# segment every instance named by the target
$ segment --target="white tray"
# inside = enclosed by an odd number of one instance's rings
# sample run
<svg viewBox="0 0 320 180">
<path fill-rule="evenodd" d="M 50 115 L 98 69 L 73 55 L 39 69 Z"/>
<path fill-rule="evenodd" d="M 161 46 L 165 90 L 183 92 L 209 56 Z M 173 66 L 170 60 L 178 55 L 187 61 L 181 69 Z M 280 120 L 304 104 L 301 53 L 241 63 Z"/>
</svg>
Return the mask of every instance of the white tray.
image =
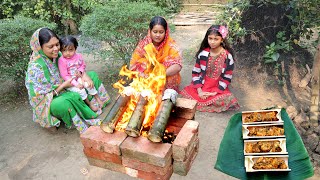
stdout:
<svg viewBox="0 0 320 180">
<path fill-rule="evenodd" d="M 244 155 L 275 155 L 284 154 L 288 154 L 286 147 L 286 139 L 284 138 L 276 138 L 274 139 L 266 139 L 250 140 L 244 140 Z M 278 141 L 280 145 L 281 151 L 279 152 L 271 152 L 273 151 L 266 152 L 252 153 L 246 152 L 246 147 L 251 143 L 257 143 L 261 141 Z"/>
<path fill-rule="evenodd" d="M 291 169 L 289 169 L 288 162 L 288 155 L 270 155 L 268 156 L 245 156 L 245 164 L 246 172 L 253 172 L 270 171 L 291 171 Z M 261 157 L 265 157 L 269 158 L 272 157 L 276 157 L 281 160 L 285 160 L 284 161 L 287 167 L 286 169 L 253 169 L 253 167 L 254 163 Z"/>
<path fill-rule="evenodd" d="M 284 127 L 283 123 L 275 123 L 273 124 L 266 124 L 250 125 L 242 125 L 242 131 L 243 139 L 255 139 L 270 138 L 268 139 L 273 138 L 279 138 L 283 137 L 284 139 L 285 135 L 273 136 L 249 136 L 249 129 L 253 128 L 254 127 L 263 127 L 278 126 L 282 127 L 284 131 Z"/>
<path fill-rule="evenodd" d="M 242 124 L 259 124 L 276 123 L 283 123 L 283 121 L 281 117 L 281 109 L 272 109 L 270 110 L 264 110 L 248 111 L 242 111 Z M 253 113 L 265 114 L 270 112 L 276 112 L 276 116 L 277 120 L 275 121 L 267 121 L 251 122 L 245 122 L 245 118 Z"/>
</svg>

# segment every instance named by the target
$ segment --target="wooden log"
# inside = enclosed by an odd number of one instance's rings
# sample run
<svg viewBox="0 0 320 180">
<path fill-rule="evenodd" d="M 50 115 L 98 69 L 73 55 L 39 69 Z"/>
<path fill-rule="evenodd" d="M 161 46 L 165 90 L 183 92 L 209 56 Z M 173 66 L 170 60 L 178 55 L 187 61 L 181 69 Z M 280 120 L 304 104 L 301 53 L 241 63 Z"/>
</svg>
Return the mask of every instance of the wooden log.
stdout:
<svg viewBox="0 0 320 180">
<path fill-rule="evenodd" d="M 140 96 L 138 102 L 132 115 L 129 121 L 125 131 L 128 135 L 132 137 L 136 137 L 140 136 L 140 130 L 141 128 L 144 115 L 144 110 L 145 112 L 144 106 L 148 103 L 147 98 Z"/>
<path fill-rule="evenodd" d="M 170 99 L 167 99 L 162 101 L 156 116 L 156 118 L 151 128 L 148 133 L 148 139 L 153 142 L 162 142 L 162 138 L 164 134 L 167 123 L 174 104 L 173 103 Z"/>
<path fill-rule="evenodd" d="M 130 96 L 123 95 L 119 95 L 116 101 L 110 110 L 108 114 L 101 124 L 100 127 L 103 131 L 109 133 L 113 133 L 117 123 L 122 114 L 124 113 L 127 107 L 127 103 L 129 102 L 130 98 Z"/>
</svg>

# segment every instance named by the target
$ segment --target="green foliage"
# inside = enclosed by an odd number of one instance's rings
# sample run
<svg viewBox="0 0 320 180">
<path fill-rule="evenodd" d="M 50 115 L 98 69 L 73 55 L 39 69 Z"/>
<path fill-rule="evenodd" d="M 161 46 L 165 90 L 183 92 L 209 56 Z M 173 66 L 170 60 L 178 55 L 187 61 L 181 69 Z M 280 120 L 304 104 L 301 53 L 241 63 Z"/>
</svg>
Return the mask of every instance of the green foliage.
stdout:
<svg viewBox="0 0 320 180">
<path fill-rule="evenodd" d="M 319 42 L 319 37 L 315 38 L 314 34 L 319 33 L 320 21 L 320 5 L 319 0 L 235 0 L 225 6 L 224 11 L 219 19 L 220 19 L 220 23 L 226 23 L 230 29 L 229 39 L 235 44 L 244 42 L 244 38 L 255 38 L 260 44 L 262 40 L 266 45 L 263 60 L 265 64 L 269 64 L 274 66 L 273 71 L 278 72 L 281 62 L 287 60 L 286 58 L 281 58 L 281 54 L 290 52 L 297 45 L 303 48 L 315 49 L 316 46 Z M 268 7 L 272 6 L 282 8 L 282 14 L 278 18 L 281 20 L 288 17 L 288 21 L 278 27 L 275 21 L 274 26 L 271 22 L 269 27 L 267 24 L 265 27 L 257 26 L 253 23 L 250 23 L 250 18 L 255 18 L 248 16 L 249 19 L 243 19 L 243 15 L 247 10 L 253 6 L 254 3 L 255 8 Z M 272 39 L 270 37 L 266 38 L 266 29 L 262 34 L 262 28 L 271 28 L 272 31 L 277 30 Z M 247 21 L 247 27 L 256 26 L 249 30 L 242 27 L 243 20 Z M 305 39 L 309 42 L 307 46 L 301 41 Z M 270 19 L 270 21 L 275 19 L 278 17 L 264 17 Z M 283 73 L 275 73 L 281 76 L 285 76 Z M 265 12 L 267 16 L 271 16 L 271 13 Z M 254 16 L 254 14 L 250 14 L 249 15 Z M 257 39 L 257 33 L 259 37 Z"/>
<path fill-rule="evenodd" d="M 93 50 L 104 59 L 112 57 L 114 64 L 128 64 L 132 53 L 138 42 L 140 40 L 146 35 L 149 23 L 151 18 L 156 15 L 164 15 L 165 11 L 153 4 L 155 3 L 141 2 L 126 3 L 120 2 L 115 2 L 96 8 L 92 14 L 85 16 L 81 24 L 80 30 L 83 32 L 83 36 L 92 38 L 93 41 L 103 42 L 101 48 Z M 85 47 L 92 47 L 92 41 L 82 41 Z M 110 61 L 106 61 L 108 64 Z"/>
<path fill-rule="evenodd" d="M 231 3 L 226 4 L 223 9 L 224 13 L 220 13 L 220 14 L 217 21 L 218 24 L 226 24 L 228 28 L 229 32 L 228 39 L 230 42 L 234 42 L 238 41 L 247 34 L 247 33 L 246 29 L 241 26 L 241 16 L 244 11 L 247 10 L 251 3 L 247 0 L 243 0 L 245 1 L 235 1 Z"/>
<path fill-rule="evenodd" d="M 165 11 L 169 13 L 175 13 L 179 11 L 182 7 L 182 0 L 129 0 L 126 2 L 146 2 L 155 3 L 155 5 L 161 8 L 164 8 Z"/>
<path fill-rule="evenodd" d="M 0 20 L 0 40 L 1 38 L 0 45 L 0 80 L 13 79 L 20 87 L 24 81 L 25 73 L 31 52 L 31 48 L 29 46 L 30 39 L 35 30 L 41 27 L 48 27 L 52 29 L 55 29 L 55 24 L 45 22 L 41 20 L 37 20 L 29 18 L 21 17 L 15 17 L 12 19 L 4 19 Z"/>
<path fill-rule="evenodd" d="M 58 33 L 70 34 L 77 34 L 77 28 L 83 15 L 90 13 L 95 6 L 107 2 L 107 0 L 85 0 L 87 1 L 79 0 L 68 0 L 64 1 L 48 0 L 4 0 L 0 5 L 0 18 L 11 18 L 15 15 L 21 15 L 27 17 L 39 19 L 49 22 L 55 22 L 58 26 Z"/>
</svg>

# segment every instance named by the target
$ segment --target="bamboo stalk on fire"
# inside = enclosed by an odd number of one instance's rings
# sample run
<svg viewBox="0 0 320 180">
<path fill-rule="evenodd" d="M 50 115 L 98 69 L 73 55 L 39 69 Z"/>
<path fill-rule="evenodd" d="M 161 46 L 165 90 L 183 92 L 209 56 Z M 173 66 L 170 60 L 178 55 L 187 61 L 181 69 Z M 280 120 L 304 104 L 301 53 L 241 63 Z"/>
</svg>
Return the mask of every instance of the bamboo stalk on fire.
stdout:
<svg viewBox="0 0 320 180">
<path fill-rule="evenodd" d="M 144 107 L 147 103 L 148 102 L 147 97 L 143 97 L 141 94 L 139 97 L 139 99 L 132 115 L 127 125 L 126 130 L 125 130 L 128 135 L 132 137 L 138 137 L 140 134 L 140 130 L 142 125 L 144 114 Z"/>
<path fill-rule="evenodd" d="M 130 96 L 124 95 L 119 95 L 116 101 L 112 107 L 108 114 L 101 124 L 100 127 L 103 131 L 109 133 L 113 133 L 117 123 L 120 117 L 126 109 L 127 104 L 130 99 Z"/>
<path fill-rule="evenodd" d="M 162 142 L 162 138 L 164 134 L 166 126 L 168 122 L 169 117 L 173 107 L 176 101 L 177 94 L 178 94 L 175 90 L 171 89 L 167 89 L 164 93 L 160 107 L 157 113 L 156 118 L 151 128 L 148 133 L 148 139 L 153 142 Z"/>
</svg>

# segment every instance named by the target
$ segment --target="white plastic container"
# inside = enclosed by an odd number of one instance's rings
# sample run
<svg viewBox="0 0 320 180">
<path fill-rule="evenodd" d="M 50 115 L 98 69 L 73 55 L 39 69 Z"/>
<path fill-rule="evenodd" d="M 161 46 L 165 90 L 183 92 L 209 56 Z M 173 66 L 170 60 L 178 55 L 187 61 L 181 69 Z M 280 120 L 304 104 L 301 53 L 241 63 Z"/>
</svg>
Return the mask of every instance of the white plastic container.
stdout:
<svg viewBox="0 0 320 180">
<path fill-rule="evenodd" d="M 246 125 L 249 124 L 260 124 L 277 123 L 283 123 L 283 121 L 281 117 L 281 109 L 270 109 L 272 110 L 267 110 L 249 111 L 243 111 L 242 114 L 242 124 Z M 258 115 L 260 120 L 258 121 L 253 122 L 248 120 L 248 119 L 246 121 L 246 117 L 247 118 L 251 118 L 249 117 L 253 115 Z M 267 114 L 272 114 L 274 112 L 275 114 L 275 119 L 271 120 L 267 119 L 266 120 Z"/>
<path fill-rule="evenodd" d="M 245 164 L 246 172 L 253 172 L 270 171 L 291 171 L 288 164 L 288 155 L 269 155 L 267 156 L 245 156 Z M 282 161 L 285 163 L 286 167 L 285 169 L 277 168 L 279 169 L 254 169 L 254 166 L 257 162 L 259 158 L 277 158 L 277 160 Z"/>
<path fill-rule="evenodd" d="M 286 147 L 286 139 L 284 138 L 277 138 L 273 139 L 266 139 L 248 140 L 244 140 L 244 155 L 279 155 L 288 154 Z M 259 146 L 263 143 L 263 147 Z M 255 151 L 257 150 L 260 150 L 260 152 Z M 266 150 L 271 149 L 268 151 Z M 267 143 L 269 144 L 264 144 Z M 272 146 L 267 146 L 270 145 Z M 277 147 L 279 148 L 274 148 Z M 282 151 L 277 151 L 280 150 Z"/>
<path fill-rule="evenodd" d="M 283 123 L 275 123 L 273 124 L 266 124 L 248 125 L 242 125 L 242 129 L 243 139 L 251 139 L 274 138 L 280 138 L 285 137 L 284 133 L 284 128 Z M 283 135 L 279 133 L 275 134 L 277 132 L 281 132 L 279 131 L 283 132 Z M 273 131 L 275 133 L 270 133 Z M 253 132 L 258 132 L 256 133 L 251 133 Z M 267 133 L 264 133 L 265 132 Z"/>
</svg>

